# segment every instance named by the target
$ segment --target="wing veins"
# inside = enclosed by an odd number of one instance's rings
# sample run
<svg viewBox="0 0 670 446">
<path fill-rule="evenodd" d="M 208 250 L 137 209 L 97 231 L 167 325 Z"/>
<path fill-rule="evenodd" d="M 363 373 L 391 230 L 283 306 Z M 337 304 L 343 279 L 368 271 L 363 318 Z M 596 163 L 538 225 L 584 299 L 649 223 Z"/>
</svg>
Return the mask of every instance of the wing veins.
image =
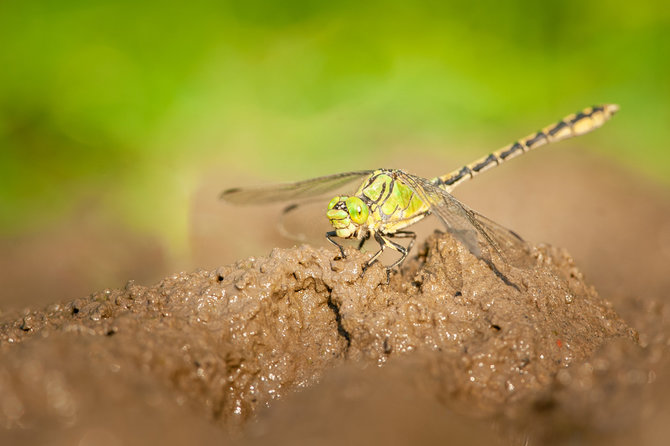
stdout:
<svg viewBox="0 0 670 446">
<path fill-rule="evenodd" d="M 400 172 L 401 179 L 414 189 L 416 193 L 430 205 L 431 213 L 435 214 L 441 220 L 449 232 L 474 255 L 487 261 L 491 261 L 489 253 L 481 250 L 481 246 L 492 248 L 493 252 L 506 263 L 509 263 L 506 254 L 518 250 L 526 250 L 527 244 L 518 235 L 467 207 L 446 191 L 438 187 L 427 180 L 404 172 Z"/>
<path fill-rule="evenodd" d="M 220 198 L 225 201 L 236 204 L 261 204 L 281 201 L 298 200 L 319 196 L 344 186 L 373 172 L 372 170 L 348 172 L 324 176 L 296 182 L 282 183 L 256 187 L 240 188 L 228 189 L 221 193 Z"/>
</svg>

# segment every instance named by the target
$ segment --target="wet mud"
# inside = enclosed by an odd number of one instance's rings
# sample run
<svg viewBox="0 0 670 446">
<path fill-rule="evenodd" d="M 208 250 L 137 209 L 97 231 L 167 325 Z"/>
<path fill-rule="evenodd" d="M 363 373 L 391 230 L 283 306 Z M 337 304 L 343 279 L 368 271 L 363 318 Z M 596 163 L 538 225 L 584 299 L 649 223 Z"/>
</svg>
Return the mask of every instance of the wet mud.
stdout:
<svg viewBox="0 0 670 446">
<path fill-rule="evenodd" d="M 583 279 L 567 252 L 545 246 L 531 250 L 532 268 L 507 270 L 508 284 L 448 235 L 436 234 L 387 284 L 385 270 L 378 264 L 362 274 L 361 266 L 369 256 L 350 249 L 346 260 L 335 260 L 332 250 L 311 248 L 275 249 L 267 258 L 249 259 L 215 270 L 173 275 L 152 288 L 129 283 L 124 289 L 108 290 L 74 301 L 6 318 L 0 330 L 3 357 L 0 366 L 1 424 L 18 435 L 46 429 L 90 428 L 91 424 L 116 439 L 119 435 L 97 411 L 107 405 L 115 422 L 125 426 L 126 405 L 141 413 L 150 413 L 150 422 L 164 417 L 168 425 L 182 417 L 175 412 L 180 405 L 192 424 L 203 423 L 198 414 L 241 437 L 248 422 L 274 438 L 277 429 L 290 436 L 294 430 L 274 425 L 273 415 L 263 421 L 254 421 L 259 411 L 297 391 L 317 386 L 327 373 L 340 384 L 334 389 L 325 384 L 316 400 L 337 401 L 329 391 L 368 400 L 359 388 L 376 384 L 366 374 L 382 375 L 388 386 L 401 388 L 414 399 L 418 392 L 446 418 L 451 410 L 460 417 L 499 419 L 503 437 L 533 430 L 522 422 L 539 413 L 558 412 L 570 422 L 575 395 L 584 392 L 583 381 L 593 381 L 589 392 L 606 392 L 596 381 L 612 365 L 584 363 L 600 349 L 640 350 L 638 336 Z M 309 402 L 299 405 L 297 410 L 310 411 Z M 646 382 L 644 371 L 636 380 Z"/>
<path fill-rule="evenodd" d="M 667 437 L 669 367 L 667 355 L 669 311 L 664 303 L 644 295 L 617 298 L 616 308 L 591 286 L 566 250 L 545 245 L 531 246 L 523 268 L 505 267 L 505 280 L 448 235 L 434 232 L 387 283 L 385 270 L 378 263 L 363 274 L 361 267 L 371 255 L 348 248 L 348 258 L 335 260 L 335 249 L 305 246 L 274 250 L 266 257 L 249 258 L 216 269 L 174 274 L 151 286 L 129 282 L 124 288 L 104 290 L 79 299 L 0 314 L 0 437 L 2 443 L 107 445 L 160 443 L 275 444 L 614 444 L 662 444 Z"/>
</svg>

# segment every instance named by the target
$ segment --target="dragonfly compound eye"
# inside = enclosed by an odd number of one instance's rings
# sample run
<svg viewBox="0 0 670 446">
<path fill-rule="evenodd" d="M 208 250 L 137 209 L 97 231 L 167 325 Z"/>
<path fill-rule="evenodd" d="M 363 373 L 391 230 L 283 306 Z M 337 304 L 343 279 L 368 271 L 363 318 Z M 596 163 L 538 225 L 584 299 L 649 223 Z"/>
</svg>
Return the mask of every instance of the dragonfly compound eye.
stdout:
<svg viewBox="0 0 670 446">
<path fill-rule="evenodd" d="M 367 206 L 360 198 L 356 197 L 349 197 L 346 201 L 346 206 L 352 221 L 357 224 L 362 224 L 366 222 L 368 218 L 369 214 L 369 210 Z"/>
<path fill-rule="evenodd" d="M 335 206 L 341 199 L 339 196 L 335 196 L 330 202 L 328 206 L 328 210 L 330 210 L 334 208 Z"/>
</svg>

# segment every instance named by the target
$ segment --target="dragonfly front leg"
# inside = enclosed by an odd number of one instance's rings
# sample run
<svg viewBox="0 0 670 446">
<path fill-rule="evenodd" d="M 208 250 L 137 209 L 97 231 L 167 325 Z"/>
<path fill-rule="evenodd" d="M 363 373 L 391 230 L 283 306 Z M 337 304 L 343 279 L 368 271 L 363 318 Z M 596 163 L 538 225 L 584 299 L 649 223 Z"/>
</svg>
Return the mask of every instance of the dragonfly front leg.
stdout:
<svg viewBox="0 0 670 446">
<path fill-rule="evenodd" d="M 346 258 L 346 257 L 343 246 L 334 240 L 333 241 L 332 237 L 336 237 L 337 235 L 336 231 L 330 231 L 326 233 L 326 237 L 328 241 L 338 247 L 342 259 Z"/>
<path fill-rule="evenodd" d="M 358 246 L 358 250 L 360 251 L 363 247 L 366 241 L 369 240 L 370 236 L 370 231 L 369 231 L 365 233 L 365 234 L 361 239 Z"/>
</svg>

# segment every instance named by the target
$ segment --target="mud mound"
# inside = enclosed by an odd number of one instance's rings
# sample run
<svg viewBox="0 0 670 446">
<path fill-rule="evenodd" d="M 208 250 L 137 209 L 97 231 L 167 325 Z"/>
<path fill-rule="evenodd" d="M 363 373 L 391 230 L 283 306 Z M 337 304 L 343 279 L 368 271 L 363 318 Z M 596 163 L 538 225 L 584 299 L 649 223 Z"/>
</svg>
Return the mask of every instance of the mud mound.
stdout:
<svg viewBox="0 0 670 446">
<path fill-rule="evenodd" d="M 347 260 L 333 260 L 334 251 L 307 247 L 274 251 L 267 257 L 242 261 L 216 270 L 173 275 L 152 288 L 129 283 L 124 289 L 108 290 L 75 301 L 17 315 L 5 315 L 0 326 L 0 422 L 9 438 L 32 442 L 63 431 L 57 438 L 106 438 L 113 444 L 136 444 L 160 440 L 177 445 L 184 436 L 201 441 L 221 441 L 230 430 L 251 429 L 240 441 L 269 439 L 291 442 L 307 422 L 317 437 L 326 438 L 330 428 L 317 418 L 327 405 L 336 418 L 353 402 L 383 416 L 394 406 L 411 419 L 413 405 L 435 432 L 434 438 L 450 438 L 450 427 L 462 434 L 464 426 L 482 426 L 480 419 L 497 420 L 506 438 L 548 434 L 529 427 L 528 420 L 556 412 L 570 420 L 570 401 L 584 395 L 584 384 L 594 369 L 583 364 L 601 348 L 638 349 L 636 334 L 585 281 L 566 252 L 546 247 L 533 248 L 529 255 L 533 268 L 505 270 L 505 281 L 447 235 L 432 235 L 416 257 L 387 283 L 384 269 L 377 264 L 361 275 L 361 266 L 370 256 L 351 249 Z M 385 381 L 389 386 L 390 401 L 369 389 Z M 294 428 L 285 427 L 286 415 L 302 413 Z M 274 410 L 274 400 L 305 390 Z M 245 423 L 270 406 L 262 422 Z M 494 435 L 483 430 L 470 440 L 477 442 Z M 225 427 L 218 430 L 203 421 L 208 418 Z M 401 427 L 385 424 L 390 433 Z"/>
</svg>

